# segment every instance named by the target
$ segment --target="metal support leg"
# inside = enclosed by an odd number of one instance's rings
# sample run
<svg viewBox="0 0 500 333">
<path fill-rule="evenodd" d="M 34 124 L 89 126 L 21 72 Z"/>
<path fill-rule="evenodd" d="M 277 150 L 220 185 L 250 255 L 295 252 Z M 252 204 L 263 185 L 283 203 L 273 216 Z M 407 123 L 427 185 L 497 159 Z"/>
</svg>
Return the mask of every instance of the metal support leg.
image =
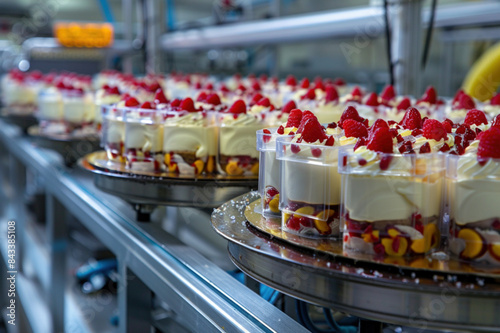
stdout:
<svg viewBox="0 0 500 333">
<path fill-rule="evenodd" d="M 422 23 L 422 8 L 423 0 L 391 0 L 390 12 L 392 27 L 391 31 L 392 47 L 392 52 L 394 64 L 394 75 L 397 94 L 420 96 L 421 65 Z"/>
<path fill-rule="evenodd" d="M 119 327 L 119 332 L 127 333 L 144 332 L 150 332 L 152 328 L 151 324 L 152 318 L 151 314 L 152 308 L 151 292 L 143 282 L 132 272 L 126 266 L 125 261 L 122 257 L 118 257 L 118 271 L 119 275 L 118 290 Z"/>
<path fill-rule="evenodd" d="M 245 280 L 244 281 L 246 286 L 253 291 L 258 294 L 260 294 L 260 283 L 252 278 L 245 274 L 245 277 L 244 275 Z"/>
<path fill-rule="evenodd" d="M 49 247 L 49 287 L 46 291 L 48 303 L 51 312 L 53 328 L 54 332 L 64 332 L 64 314 L 65 310 L 64 301 L 66 285 L 66 257 L 67 241 L 66 210 L 62 204 L 52 195 L 47 195 L 46 200 L 46 230 Z"/>
</svg>

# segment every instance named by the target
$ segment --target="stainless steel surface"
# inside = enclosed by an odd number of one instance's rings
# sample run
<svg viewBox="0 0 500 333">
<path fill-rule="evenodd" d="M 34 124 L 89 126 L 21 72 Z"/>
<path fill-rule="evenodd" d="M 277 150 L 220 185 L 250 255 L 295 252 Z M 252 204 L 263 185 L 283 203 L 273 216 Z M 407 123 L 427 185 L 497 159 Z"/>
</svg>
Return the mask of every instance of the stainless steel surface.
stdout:
<svg viewBox="0 0 500 333">
<path fill-rule="evenodd" d="M 339 256 L 333 256 L 295 246 L 270 236 L 252 227 L 244 217 L 245 208 L 259 196 L 255 192 L 236 198 L 216 209 L 212 215 L 212 223 L 219 233 L 230 241 L 228 247 L 229 253 L 235 264 L 248 274 L 260 281 L 287 294 L 322 306 L 329 307 L 366 318 L 416 327 L 422 329 L 432 328 L 497 332 L 500 325 L 500 319 L 497 314 L 500 307 L 500 283 L 498 278 L 478 276 L 473 273 L 460 274 L 446 273 L 431 269 L 415 269 L 411 267 L 396 267 L 392 264 L 362 262 Z"/>
<path fill-rule="evenodd" d="M 422 29 L 422 12 L 423 0 L 393 0 L 390 8 L 392 48 L 392 60 L 394 64 L 394 78 L 396 91 L 400 94 L 416 96 L 420 94 L 421 69 Z"/>
<path fill-rule="evenodd" d="M 86 155 L 79 163 L 81 167 L 93 173 L 96 186 L 100 189 L 135 204 L 158 205 L 166 205 L 209 208 L 216 207 L 236 196 L 257 188 L 257 178 L 246 178 L 234 179 L 212 176 L 186 178 L 175 174 L 166 174 L 159 176 L 140 175 L 114 171 L 98 167 L 98 158 L 103 155 L 102 151 Z"/>
<path fill-rule="evenodd" d="M 120 255 L 119 261 L 147 286 L 149 290 L 170 305 L 178 318 L 191 331 L 210 331 L 287 332 L 306 332 L 300 325 L 244 286 L 199 253 L 164 231 L 158 223 L 139 224 L 135 221 L 132 209 L 124 202 L 99 190 L 94 186 L 91 175 L 82 170 L 65 168 L 50 152 L 33 146 L 27 138 L 23 138 L 15 128 L 0 120 L 0 143 L 5 146 L 19 163 L 41 175 L 46 193 L 53 196 L 93 234 L 113 252 Z"/>
<path fill-rule="evenodd" d="M 10 113 L 7 109 L 3 108 L 1 112 L 1 117 L 4 121 L 8 123 L 16 126 L 20 128 L 23 132 L 27 131 L 29 127 L 36 125 L 38 122 L 36 118 L 32 115 L 18 115 Z"/>
<path fill-rule="evenodd" d="M 55 135 L 51 136 L 40 133 L 38 126 L 33 126 L 28 129 L 28 133 L 36 144 L 40 147 L 53 150 L 60 154 L 63 158 L 65 165 L 71 166 L 81 157 L 100 148 L 100 142 L 98 136 L 74 137 L 67 135 Z"/>
<path fill-rule="evenodd" d="M 36 50 L 47 51 L 51 50 L 55 51 L 59 50 L 63 50 L 66 48 L 57 42 L 57 38 L 45 37 L 34 37 L 30 38 L 23 42 L 22 47 L 23 51 L 28 55 L 32 52 Z M 104 52 L 111 53 L 117 55 L 121 54 L 125 54 L 138 51 L 132 47 L 132 42 L 125 40 L 114 40 L 113 45 L 109 48 L 97 49 Z"/>
<path fill-rule="evenodd" d="M 174 32 L 163 35 L 161 39 L 161 48 L 166 51 L 203 49 L 263 44 L 282 43 L 327 38 L 352 37 L 361 34 L 373 38 L 382 36 L 383 25 L 383 12 L 381 7 L 373 6 L 346 10 L 317 13 L 252 22 Z M 492 1 L 477 3 L 440 5 L 437 9 L 435 23 L 435 28 L 462 27 L 471 25 L 490 24 L 499 25 L 500 3 Z M 429 20 L 429 11 L 426 7 L 423 11 L 422 19 L 425 27 Z"/>
</svg>

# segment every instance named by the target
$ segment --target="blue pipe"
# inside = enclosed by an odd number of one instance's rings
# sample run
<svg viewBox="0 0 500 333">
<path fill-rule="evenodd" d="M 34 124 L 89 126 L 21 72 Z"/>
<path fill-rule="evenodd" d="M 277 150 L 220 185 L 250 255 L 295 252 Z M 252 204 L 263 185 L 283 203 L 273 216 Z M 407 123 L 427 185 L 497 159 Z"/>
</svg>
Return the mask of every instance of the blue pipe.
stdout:
<svg viewBox="0 0 500 333">
<path fill-rule="evenodd" d="M 110 8 L 108 0 L 99 0 L 100 6 L 103 13 L 103 15 L 105 19 L 108 23 L 114 23 L 114 17 L 111 8 Z"/>
</svg>

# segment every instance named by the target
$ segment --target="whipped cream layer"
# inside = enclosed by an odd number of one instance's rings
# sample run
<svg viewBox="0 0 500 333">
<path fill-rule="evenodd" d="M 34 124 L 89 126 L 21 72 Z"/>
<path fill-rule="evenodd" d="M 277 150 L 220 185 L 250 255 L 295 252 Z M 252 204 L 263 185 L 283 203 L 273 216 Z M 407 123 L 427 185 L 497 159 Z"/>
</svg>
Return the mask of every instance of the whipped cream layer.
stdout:
<svg viewBox="0 0 500 333">
<path fill-rule="evenodd" d="M 176 151 L 186 151 L 195 152 L 196 158 L 202 158 L 210 156 L 215 156 L 217 152 L 217 128 L 214 126 L 207 126 L 207 119 L 200 113 L 189 113 L 187 114 L 168 118 L 164 128 L 163 137 L 163 149 L 165 152 Z"/>
<path fill-rule="evenodd" d="M 498 199 L 500 192 L 500 161 L 493 159 L 489 159 L 482 167 L 477 161 L 476 154 L 467 154 L 458 158 L 456 166 L 456 179 L 452 180 L 450 184 L 449 201 L 452 215 L 458 225 L 463 225 L 488 219 L 500 217 L 500 206 L 498 203 Z"/>
<path fill-rule="evenodd" d="M 25 83 L 10 79 L 6 79 L 6 82 L 2 84 L 2 98 L 3 102 L 6 106 L 19 104 L 20 105 L 36 104 L 36 90 L 30 86 Z"/>
<path fill-rule="evenodd" d="M 63 107 L 62 96 L 57 88 L 48 88 L 40 93 L 38 100 L 38 118 L 46 120 L 61 120 L 63 115 Z"/>
<path fill-rule="evenodd" d="M 125 124 L 123 121 L 117 120 L 106 119 L 105 124 L 105 128 L 102 133 L 105 133 L 104 139 L 106 144 L 107 143 L 117 143 L 124 142 L 125 132 Z"/>
<path fill-rule="evenodd" d="M 235 119 L 232 114 L 226 114 L 220 119 L 219 140 L 219 154 L 229 156 L 249 156 L 253 158 L 258 158 L 258 152 L 256 149 L 256 131 L 263 128 L 264 124 L 260 119 L 260 117 L 249 114 L 239 114 Z"/>
<path fill-rule="evenodd" d="M 77 124 L 82 123 L 94 121 L 95 109 L 92 101 L 92 97 L 89 95 L 85 95 L 83 96 L 71 96 L 63 97 L 62 101 L 63 103 L 63 120 L 68 122 Z"/>
<path fill-rule="evenodd" d="M 143 152 L 147 151 L 154 152 L 154 153 L 163 151 L 163 125 L 157 124 L 145 124 L 133 122 L 127 122 L 125 125 L 125 138 L 124 143 L 125 149 L 133 148 L 138 149 L 142 149 Z"/>
<path fill-rule="evenodd" d="M 272 186 L 279 190 L 280 188 L 280 164 L 276 157 L 276 151 L 262 151 L 260 157 L 261 162 L 260 167 L 264 168 L 263 176 L 263 180 L 264 188 L 268 186 Z"/>
</svg>

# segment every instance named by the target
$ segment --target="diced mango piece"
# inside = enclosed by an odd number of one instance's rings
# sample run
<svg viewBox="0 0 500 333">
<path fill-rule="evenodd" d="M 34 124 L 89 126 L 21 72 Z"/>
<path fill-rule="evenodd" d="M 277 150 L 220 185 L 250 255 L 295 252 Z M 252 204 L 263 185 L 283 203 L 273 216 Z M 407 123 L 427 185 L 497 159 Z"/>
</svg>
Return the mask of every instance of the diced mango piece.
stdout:
<svg viewBox="0 0 500 333">
<path fill-rule="evenodd" d="M 388 238 L 384 238 L 381 242 L 384 247 L 385 251 L 387 255 L 392 256 L 400 257 L 404 255 L 405 254 L 408 247 L 408 243 L 405 237 L 398 237 L 399 239 L 399 246 L 396 252 L 393 248 L 394 243 L 397 239 Z"/>
<path fill-rule="evenodd" d="M 489 247 L 490 249 L 490 253 L 495 259 L 500 260 L 500 243 L 494 242 L 496 243 L 491 243 Z"/>
<path fill-rule="evenodd" d="M 284 221 L 288 221 L 291 216 L 291 214 L 282 212 L 282 217 Z"/>
<path fill-rule="evenodd" d="M 209 173 L 213 173 L 215 168 L 215 165 L 214 156 L 209 156 L 207 161 L 206 170 Z"/>
<path fill-rule="evenodd" d="M 197 159 L 193 164 L 195 168 L 195 173 L 197 174 L 201 174 L 204 168 L 205 163 L 201 160 Z"/>
<path fill-rule="evenodd" d="M 428 251 L 432 248 L 436 248 L 439 244 L 440 240 L 440 232 L 437 227 L 435 223 L 431 223 L 424 226 L 424 238 L 426 241 L 426 252 Z"/>
<path fill-rule="evenodd" d="M 244 170 L 239 167 L 236 161 L 230 161 L 226 166 L 226 172 L 227 174 L 232 176 L 241 175 L 244 173 Z"/>
<path fill-rule="evenodd" d="M 391 228 L 388 231 L 388 235 L 392 238 L 394 238 L 400 235 L 400 233 L 397 229 Z"/>
<path fill-rule="evenodd" d="M 168 166 L 170 165 L 171 157 L 172 156 L 168 153 L 166 153 L 164 157 L 164 163 Z"/>
<path fill-rule="evenodd" d="M 413 241 L 411 245 L 411 250 L 416 253 L 424 253 L 428 251 L 427 247 L 426 246 L 426 240 L 425 238 L 421 238 Z"/>
<path fill-rule="evenodd" d="M 277 213 L 279 213 L 279 194 L 276 194 L 274 198 L 269 202 L 269 208 L 272 212 Z"/>
<path fill-rule="evenodd" d="M 254 163 L 256 164 L 252 165 L 251 170 L 250 170 L 252 174 L 257 176 L 259 173 L 259 163 Z"/>
<path fill-rule="evenodd" d="M 326 221 L 318 220 L 314 219 L 314 224 L 316 228 L 322 235 L 326 235 L 331 233 L 331 229 L 327 222 Z"/>
<path fill-rule="evenodd" d="M 481 255 L 484 251 L 485 244 L 483 243 L 483 239 L 479 233 L 472 229 L 468 228 L 464 228 L 459 231 L 457 237 L 465 241 L 465 249 L 462 251 L 461 256 L 468 259 L 472 259 L 477 257 Z"/>
<path fill-rule="evenodd" d="M 315 215 L 321 220 L 327 221 L 325 220 L 327 220 L 335 214 L 335 210 L 329 209 L 325 210 L 324 210 L 317 214 Z"/>
<path fill-rule="evenodd" d="M 314 207 L 310 206 L 305 206 L 296 210 L 294 216 L 298 218 L 302 216 L 309 216 L 313 215 L 314 211 L 315 211 Z"/>
</svg>

